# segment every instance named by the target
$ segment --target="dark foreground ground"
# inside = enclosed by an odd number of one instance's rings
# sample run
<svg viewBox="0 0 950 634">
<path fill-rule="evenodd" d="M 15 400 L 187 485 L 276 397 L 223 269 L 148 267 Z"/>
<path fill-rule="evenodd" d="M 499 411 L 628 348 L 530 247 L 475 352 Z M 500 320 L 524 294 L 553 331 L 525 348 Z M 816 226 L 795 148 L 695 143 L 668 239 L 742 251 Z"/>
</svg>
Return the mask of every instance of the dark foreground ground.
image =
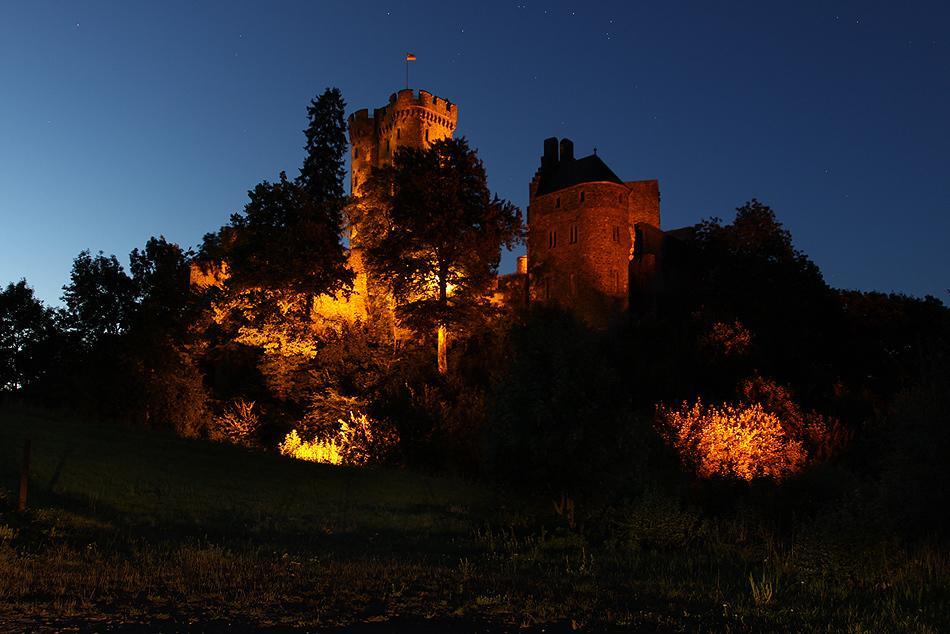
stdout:
<svg viewBox="0 0 950 634">
<path fill-rule="evenodd" d="M 580 527 L 569 530 L 547 499 L 520 499 L 465 482 L 404 472 L 322 466 L 141 430 L 71 421 L 54 415 L 6 408 L 0 416 L 0 631 L 234 631 L 238 630 L 348 632 L 784 631 L 950 631 L 950 555 L 932 544 L 909 547 L 879 540 L 863 540 L 836 524 L 810 526 L 794 536 L 779 539 L 753 522 L 712 520 L 676 502 L 658 497 L 639 499 L 602 515 L 586 516 Z M 12 511 L 22 440 L 32 438 L 31 510 L 23 516 Z"/>
</svg>

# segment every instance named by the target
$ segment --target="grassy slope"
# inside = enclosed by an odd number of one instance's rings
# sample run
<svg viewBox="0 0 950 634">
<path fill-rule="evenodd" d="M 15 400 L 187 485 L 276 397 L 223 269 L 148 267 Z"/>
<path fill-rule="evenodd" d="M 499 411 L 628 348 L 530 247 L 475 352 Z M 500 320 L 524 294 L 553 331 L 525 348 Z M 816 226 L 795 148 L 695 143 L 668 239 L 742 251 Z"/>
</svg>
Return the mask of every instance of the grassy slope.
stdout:
<svg viewBox="0 0 950 634">
<path fill-rule="evenodd" d="M 34 443 L 30 515 L 17 517 L 0 503 L 0 628 L 62 627 L 92 620 L 177 629 L 199 620 L 210 630 L 234 624 L 293 628 L 407 622 L 415 629 L 428 622 L 432 631 L 469 630 L 474 622 L 501 628 L 545 624 L 699 630 L 848 629 L 938 631 L 945 618 L 947 556 L 942 551 L 910 556 L 890 550 L 862 569 L 848 564 L 857 555 L 846 547 L 838 557 L 827 539 L 810 549 L 802 541 L 787 547 L 747 537 L 748 528 L 713 525 L 665 502 L 630 513 L 624 538 L 613 544 L 591 544 L 575 532 L 558 527 L 547 506 L 535 509 L 510 499 L 506 510 L 493 492 L 464 482 L 397 471 L 343 469 L 303 463 L 138 429 L 67 421 L 41 414 L 0 410 L 0 491 L 14 489 L 22 441 L 28 435 Z M 757 590 L 773 589 L 774 597 L 767 600 L 753 592 L 748 573 L 755 573 Z"/>
</svg>

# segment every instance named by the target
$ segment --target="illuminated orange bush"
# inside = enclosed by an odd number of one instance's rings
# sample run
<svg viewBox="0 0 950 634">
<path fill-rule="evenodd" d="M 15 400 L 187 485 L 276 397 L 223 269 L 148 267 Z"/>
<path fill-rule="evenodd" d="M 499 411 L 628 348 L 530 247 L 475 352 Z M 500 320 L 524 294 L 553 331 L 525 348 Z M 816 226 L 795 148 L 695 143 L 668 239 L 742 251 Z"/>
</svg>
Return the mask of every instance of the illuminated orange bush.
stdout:
<svg viewBox="0 0 950 634">
<path fill-rule="evenodd" d="M 377 461 L 394 448 L 398 440 L 394 431 L 369 418 L 364 414 L 357 415 L 350 411 L 348 420 L 339 419 L 339 430 L 333 437 L 322 439 L 302 440 L 296 430 L 292 430 L 277 447 L 282 455 L 302 460 L 331 464 L 364 465 Z"/>
<path fill-rule="evenodd" d="M 807 458 L 803 445 L 786 434 L 777 416 L 767 412 L 758 404 L 725 404 L 721 406 L 707 406 L 698 400 L 691 406 L 685 402 L 679 410 L 661 409 L 660 416 L 668 437 L 680 452 L 682 458 L 695 469 L 697 475 L 704 478 L 719 477 L 736 478 L 748 481 L 763 477 L 780 480 L 799 470 Z"/>
<path fill-rule="evenodd" d="M 702 478 L 740 479 L 747 481 L 764 478 L 780 481 L 801 470 L 810 462 L 826 458 L 844 443 L 846 438 L 838 421 L 812 412 L 805 414 L 792 399 L 788 390 L 770 381 L 757 378 L 743 383 L 740 389 L 742 397 L 738 403 L 707 405 L 698 399 L 692 404 L 684 402 L 680 408 L 657 407 L 658 426 L 665 439 L 677 449 L 684 464 Z"/>
</svg>

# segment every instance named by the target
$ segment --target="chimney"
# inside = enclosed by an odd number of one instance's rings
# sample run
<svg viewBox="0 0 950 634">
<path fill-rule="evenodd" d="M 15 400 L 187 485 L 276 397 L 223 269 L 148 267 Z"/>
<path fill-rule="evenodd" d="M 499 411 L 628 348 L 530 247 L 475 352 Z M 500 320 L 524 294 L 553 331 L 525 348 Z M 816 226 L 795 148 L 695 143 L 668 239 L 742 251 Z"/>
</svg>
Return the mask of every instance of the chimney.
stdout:
<svg viewBox="0 0 950 634">
<path fill-rule="evenodd" d="M 554 167 L 558 162 L 558 139 L 555 137 L 551 137 L 544 140 L 544 153 L 542 157 L 542 168 L 547 168 Z"/>
<path fill-rule="evenodd" d="M 574 160 L 574 151 L 573 142 L 569 139 L 565 138 L 560 140 L 560 161 L 570 161 Z"/>
</svg>

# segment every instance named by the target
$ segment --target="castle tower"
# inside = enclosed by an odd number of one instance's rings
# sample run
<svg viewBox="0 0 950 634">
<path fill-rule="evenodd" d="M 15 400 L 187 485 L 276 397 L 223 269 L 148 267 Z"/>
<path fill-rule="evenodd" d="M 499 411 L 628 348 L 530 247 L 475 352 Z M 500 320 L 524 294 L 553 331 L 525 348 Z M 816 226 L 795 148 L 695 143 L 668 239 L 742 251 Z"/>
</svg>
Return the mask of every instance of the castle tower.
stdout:
<svg viewBox="0 0 950 634">
<path fill-rule="evenodd" d="M 553 303 L 567 308 L 592 326 L 603 327 L 615 320 L 628 308 L 630 275 L 637 225 L 642 223 L 658 228 L 660 221 L 658 180 L 623 182 L 596 154 L 581 158 L 574 158 L 573 143 L 568 139 L 545 139 L 541 164 L 529 186 L 528 229 L 528 268 L 532 302 Z"/>
<path fill-rule="evenodd" d="M 405 89 L 391 95 L 386 106 L 374 110 L 373 115 L 369 116 L 367 108 L 357 111 L 350 116 L 348 121 L 351 150 L 351 194 L 359 195 L 372 169 L 389 165 L 397 149 L 401 147 L 424 148 L 436 141 L 452 137 L 457 123 L 458 111 L 456 105 L 423 90 L 416 93 L 411 89 Z"/>
<path fill-rule="evenodd" d="M 390 165 L 397 150 L 403 147 L 422 149 L 439 140 L 453 137 L 457 122 L 458 114 L 457 105 L 423 90 L 416 93 L 411 89 L 405 89 L 391 95 L 388 104 L 374 110 L 371 117 L 367 109 L 358 110 L 349 116 L 348 123 L 351 151 L 351 196 L 360 196 L 373 169 Z M 351 252 L 350 265 L 356 274 L 353 293 L 362 298 L 364 312 L 372 319 L 392 325 L 392 300 L 384 287 L 368 278 L 360 247 L 361 227 L 356 223 L 350 222 L 349 235 Z"/>
</svg>

